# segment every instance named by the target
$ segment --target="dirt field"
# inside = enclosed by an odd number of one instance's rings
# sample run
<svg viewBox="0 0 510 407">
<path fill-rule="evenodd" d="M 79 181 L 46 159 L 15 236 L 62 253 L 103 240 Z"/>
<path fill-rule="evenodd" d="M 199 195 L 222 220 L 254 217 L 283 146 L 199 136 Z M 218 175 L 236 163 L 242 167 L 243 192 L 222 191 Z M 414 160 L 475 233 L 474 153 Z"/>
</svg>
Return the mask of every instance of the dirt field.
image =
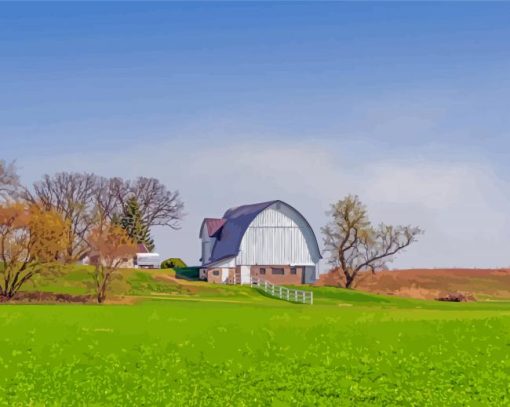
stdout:
<svg viewBox="0 0 510 407">
<path fill-rule="evenodd" d="M 378 272 L 374 275 L 370 273 L 363 273 L 356 285 L 356 289 L 376 293 L 423 299 L 433 299 L 448 293 L 457 292 L 474 296 L 477 300 L 510 299 L 510 269 L 404 269 Z M 337 273 L 331 273 L 322 276 L 317 285 L 338 285 L 340 281 Z"/>
</svg>

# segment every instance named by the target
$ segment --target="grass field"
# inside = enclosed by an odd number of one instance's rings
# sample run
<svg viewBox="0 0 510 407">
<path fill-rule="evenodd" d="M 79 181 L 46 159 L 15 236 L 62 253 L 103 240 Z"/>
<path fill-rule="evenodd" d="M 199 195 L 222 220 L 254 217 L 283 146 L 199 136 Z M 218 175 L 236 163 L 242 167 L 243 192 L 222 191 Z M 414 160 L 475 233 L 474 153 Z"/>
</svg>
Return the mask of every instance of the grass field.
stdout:
<svg viewBox="0 0 510 407">
<path fill-rule="evenodd" d="M 293 304 L 269 298 L 248 287 L 211 286 L 205 283 L 178 281 L 157 272 L 130 272 L 115 282 L 115 294 L 127 293 L 134 304 L 85 305 L 0 305 L 0 405 L 74 405 L 271 406 L 412 405 L 421 406 L 510 405 L 510 302 L 442 303 L 380 296 L 333 288 L 313 288 L 316 301 L 314 306 Z M 78 268 L 63 276 L 39 282 L 48 290 L 87 293 L 82 278 L 87 269 Z"/>
</svg>

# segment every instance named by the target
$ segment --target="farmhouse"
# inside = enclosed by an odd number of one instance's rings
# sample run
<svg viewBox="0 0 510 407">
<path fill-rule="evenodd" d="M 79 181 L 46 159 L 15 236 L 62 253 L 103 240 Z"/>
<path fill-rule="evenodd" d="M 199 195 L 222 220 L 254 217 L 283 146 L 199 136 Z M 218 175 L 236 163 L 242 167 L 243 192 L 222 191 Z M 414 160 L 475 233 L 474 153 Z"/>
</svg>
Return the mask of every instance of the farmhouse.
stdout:
<svg viewBox="0 0 510 407">
<path fill-rule="evenodd" d="M 296 209 L 284 202 L 277 200 L 267 202 L 245 205 L 227 210 L 222 218 L 207 218 L 203 220 L 200 230 L 202 250 L 200 277 L 205 280 L 216 283 L 236 283 L 247 284 L 253 279 L 265 280 L 277 284 L 298 284 L 314 282 L 318 275 L 318 263 L 321 257 L 319 247 L 314 233 L 309 223 Z"/>
</svg>

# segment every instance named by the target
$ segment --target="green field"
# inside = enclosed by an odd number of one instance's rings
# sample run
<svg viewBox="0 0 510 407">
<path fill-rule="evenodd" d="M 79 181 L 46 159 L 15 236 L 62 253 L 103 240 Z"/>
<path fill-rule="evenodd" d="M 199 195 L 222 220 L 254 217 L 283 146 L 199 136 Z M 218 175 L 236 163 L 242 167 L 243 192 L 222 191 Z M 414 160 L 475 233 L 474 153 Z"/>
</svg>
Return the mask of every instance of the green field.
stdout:
<svg viewBox="0 0 510 407">
<path fill-rule="evenodd" d="M 378 296 L 334 288 L 315 288 L 315 306 L 293 304 L 269 298 L 248 287 L 213 286 L 205 283 L 166 280 L 157 272 L 130 272 L 114 283 L 114 294 L 126 294 L 131 304 L 87 305 L 0 305 L 0 405 L 69 405 L 274 406 L 409 405 L 423 406 L 510 405 L 510 303 L 442 303 Z M 86 269 L 77 267 L 71 273 L 38 281 L 48 291 L 91 292 L 85 281 Z"/>
</svg>

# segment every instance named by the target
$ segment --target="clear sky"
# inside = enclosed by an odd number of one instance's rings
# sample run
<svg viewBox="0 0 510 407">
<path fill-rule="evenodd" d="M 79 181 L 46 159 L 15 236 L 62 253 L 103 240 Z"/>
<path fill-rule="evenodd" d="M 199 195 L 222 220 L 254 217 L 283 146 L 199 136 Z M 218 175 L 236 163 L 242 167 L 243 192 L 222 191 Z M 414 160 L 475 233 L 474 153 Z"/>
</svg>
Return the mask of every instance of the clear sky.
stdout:
<svg viewBox="0 0 510 407">
<path fill-rule="evenodd" d="M 195 264 L 199 257 L 198 229 L 203 216 L 221 216 L 229 206 L 281 198 L 303 212 L 317 232 L 326 221 L 324 213 L 330 202 L 355 192 L 367 203 L 374 221 L 421 225 L 427 234 L 395 262 L 395 267 L 484 266 L 510 266 L 510 3 L 30 3 L 0 3 L 0 159 L 17 160 L 23 180 L 28 184 L 44 174 L 61 170 L 94 172 L 108 176 L 157 176 L 171 189 L 180 189 L 188 213 L 179 232 L 156 230 L 157 249 L 165 256 L 180 256 Z"/>
</svg>

